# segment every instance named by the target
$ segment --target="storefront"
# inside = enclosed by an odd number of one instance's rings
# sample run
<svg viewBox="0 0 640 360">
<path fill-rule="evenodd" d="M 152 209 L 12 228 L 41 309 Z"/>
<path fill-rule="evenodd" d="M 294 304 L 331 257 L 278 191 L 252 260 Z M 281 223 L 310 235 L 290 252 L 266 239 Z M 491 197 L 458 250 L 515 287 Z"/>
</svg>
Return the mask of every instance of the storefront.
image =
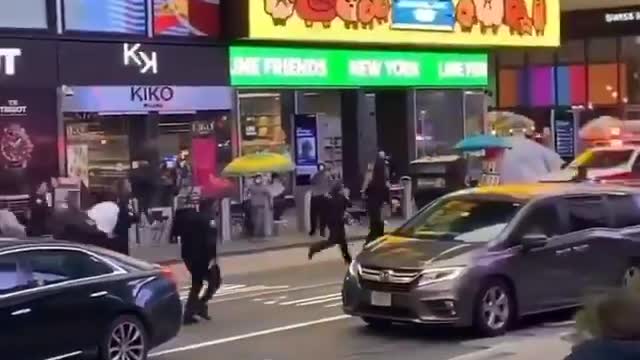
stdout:
<svg viewBox="0 0 640 360">
<path fill-rule="evenodd" d="M 280 2 L 265 6 L 263 1 L 232 1 L 226 9 L 228 18 L 247 20 L 235 22 L 232 33 L 243 41 L 230 49 L 232 85 L 237 88 L 241 152 L 250 152 L 263 147 L 294 152 L 302 171 L 309 169 L 309 154 L 316 155 L 316 160 L 330 164 L 337 177 L 342 177 L 349 188 L 358 193 L 367 166 L 381 149 L 391 156 L 397 176 L 406 174 L 409 162 L 439 146 L 451 146 L 466 135 L 482 131 L 484 114 L 488 101 L 486 94 L 491 82 L 487 48 L 495 46 L 557 46 L 559 42 L 559 1 L 548 1 L 536 10 L 533 0 L 523 2 L 529 5 L 517 11 L 531 12 L 532 23 L 527 25 L 514 20 L 503 25 L 501 14 L 489 14 L 491 7 L 478 9 L 478 23 L 473 15 L 476 3 L 469 1 L 385 1 L 373 2 L 371 11 L 349 11 L 348 5 L 338 2 L 335 8 L 316 7 L 311 0 L 292 4 Z M 501 11 L 512 20 L 524 16 L 497 6 L 495 11 Z M 315 131 L 307 131 L 310 115 L 316 123 Z M 449 48 L 436 50 L 423 48 L 443 45 Z M 308 138 L 311 132 L 316 138 L 315 142 L 298 138 Z M 497 24 L 490 23 L 492 18 L 500 19 Z"/>
<path fill-rule="evenodd" d="M 502 51 L 497 55 L 498 78 L 498 108 L 514 110 L 532 117 L 537 123 L 539 130 L 556 122 L 576 117 L 578 126 L 598 116 L 609 115 L 632 119 L 640 118 L 640 27 L 640 6 L 614 9 L 596 9 L 567 12 L 562 14 L 562 45 L 557 49 L 539 49 L 528 51 Z"/>
<path fill-rule="evenodd" d="M 60 80 L 62 84 L 62 109 L 65 131 L 66 170 L 69 174 L 80 178 L 96 194 L 111 187 L 117 179 L 127 176 L 130 170 L 147 163 L 154 169 L 172 170 L 184 157 L 190 165 L 195 183 L 212 175 L 232 159 L 232 128 L 231 123 L 232 91 L 228 84 L 228 57 L 226 49 L 214 47 L 143 44 L 133 43 L 109 43 L 63 42 L 60 46 Z M 168 202 L 171 196 L 166 196 L 161 202 Z"/>
<path fill-rule="evenodd" d="M 22 195 L 31 193 L 38 184 L 59 174 L 57 133 L 58 135 L 56 94 L 57 76 L 56 46 L 55 42 L 34 40 L 20 40 L 0 39 L 0 195 Z"/>
</svg>

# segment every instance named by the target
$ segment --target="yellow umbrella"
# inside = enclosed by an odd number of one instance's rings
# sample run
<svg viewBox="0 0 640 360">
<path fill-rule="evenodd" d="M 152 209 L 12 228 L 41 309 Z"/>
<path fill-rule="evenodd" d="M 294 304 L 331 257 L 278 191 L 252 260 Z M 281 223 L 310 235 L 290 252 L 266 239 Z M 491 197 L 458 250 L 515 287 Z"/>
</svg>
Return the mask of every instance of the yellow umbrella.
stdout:
<svg viewBox="0 0 640 360">
<path fill-rule="evenodd" d="M 248 176 L 260 173 L 280 173 L 293 171 L 295 167 L 289 155 L 270 152 L 260 152 L 251 154 L 236 158 L 229 164 L 225 168 L 221 174 L 225 176 Z"/>
</svg>

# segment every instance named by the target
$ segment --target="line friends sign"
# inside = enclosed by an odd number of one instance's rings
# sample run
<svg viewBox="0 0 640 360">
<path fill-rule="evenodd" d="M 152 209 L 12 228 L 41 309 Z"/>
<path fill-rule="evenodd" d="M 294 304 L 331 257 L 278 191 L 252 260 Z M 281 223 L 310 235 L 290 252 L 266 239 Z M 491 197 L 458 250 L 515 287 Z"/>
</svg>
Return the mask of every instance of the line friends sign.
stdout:
<svg viewBox="0 0 640 360">
<path fill-rule="evenodd" d="M 249 0 L 249 37 L 255 39 L 266 39 L 363 43 L 383 43 L 425 45 L 498 46 L 558 46 L 560 41 L 560 17 L 559 0 Z"/>
</svg>

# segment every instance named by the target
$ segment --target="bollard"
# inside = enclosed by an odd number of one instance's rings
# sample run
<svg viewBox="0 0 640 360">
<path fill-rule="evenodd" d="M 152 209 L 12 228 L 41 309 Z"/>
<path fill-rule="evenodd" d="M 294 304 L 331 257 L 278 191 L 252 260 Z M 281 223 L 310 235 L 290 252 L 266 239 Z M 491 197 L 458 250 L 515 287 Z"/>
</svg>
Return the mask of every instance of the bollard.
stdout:
<svg viewBox="0 0 640 360">
<path fill-rule="evenodd" d="M 273 236 L 274 232 L 273 206 L 273 202 L 268 206 L 264 207 L 263 216 L 264 216 L 263 223 L 264 228 L 263 231 L 264 237 L 269 237 Z"/>
<path fill-rule="evenodd" d="M 404 219 L 407 220 L 413 216 L 414 211 L 412 191 L 412 181 L 410 177 L 406 176 L 401 178 L 401 182 L 403 186 L 402 207 L 402 211 Z"/>
<path fill-rule="evenodd" d="M 311 191 L 305 189 L 299 188 L 296 197 L 296 206 L 297 228 L 299 232 L 304 233 L 308 233 L 310 230 L 310 213 L 311 195 Z"/>
<path fill-rule="evenodd" d="M 223 198 L 220 202 L 220 217 L 219 222 L 221 242 L 227 242 L 231 240 L 231 207 L 230 209 L 231 202 L 230 198 Z"/>
</svg>

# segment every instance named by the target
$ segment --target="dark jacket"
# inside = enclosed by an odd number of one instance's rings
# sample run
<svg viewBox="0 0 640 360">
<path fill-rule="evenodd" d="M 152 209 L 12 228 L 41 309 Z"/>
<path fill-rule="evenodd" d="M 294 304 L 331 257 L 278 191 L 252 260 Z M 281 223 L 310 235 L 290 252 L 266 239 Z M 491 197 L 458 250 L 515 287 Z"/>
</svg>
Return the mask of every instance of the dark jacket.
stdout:
<svg viewBox="0 0 640 360">
<path fill-rule="evenodd" d="M 216 257 L 217 253 L 217 241 L 216 230 L 212 228 L 210 223 L 211 219 L 208 214 L 199 212 L 195 209 L 181 209 L 176 215 L 174 223 L 174 234 L 181 237 L 181 255 L 183 260 L 194 268 L 206 270 L 210 261 Z"/>
<path fill-rule="evenodd" d="M 575 346 L 572 352 L 565 360 L 636 360 L 640 359 L 640 341 L 620 341 L 601 339 L 593 339 L 585 342 L 579 345 Z"/>
<path fill-rule="evenodd" d="M 50 209 L 47 202 L 46 196 L 38 195 L 34 194 L 30 199 L 30 203 L 29 208 L 30 215 L 29 220 L 27 226 L 27 233 L 31 236 L 42 236 L 48 234 L 47 226 L 49 214 Z"/>
<path fill-rule="evenodd" d="M 341 194 L 332 193 L 327 202 L 327 225 L 330 227 L 345 226 L 344 218 L 346 210 L 351 206 L 351 201 Z"/>
</svg>

